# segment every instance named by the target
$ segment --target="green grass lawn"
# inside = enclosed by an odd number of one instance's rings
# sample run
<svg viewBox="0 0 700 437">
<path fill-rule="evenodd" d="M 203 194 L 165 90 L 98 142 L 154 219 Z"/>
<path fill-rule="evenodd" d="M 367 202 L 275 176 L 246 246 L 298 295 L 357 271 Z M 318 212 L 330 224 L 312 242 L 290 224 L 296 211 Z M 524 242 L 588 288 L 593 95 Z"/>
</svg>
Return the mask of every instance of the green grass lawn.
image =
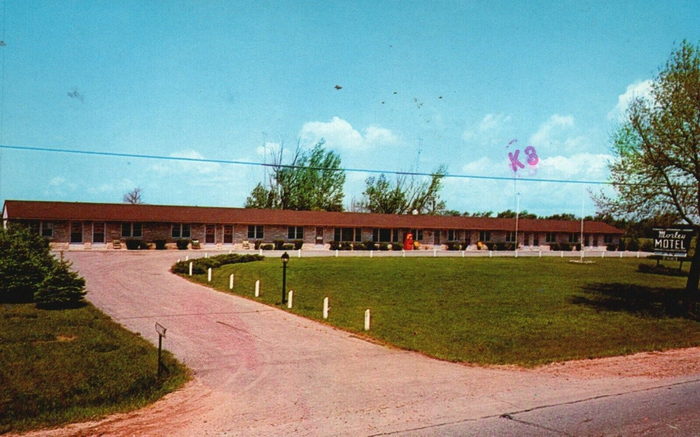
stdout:
<svg viewBox="0 0 700 437">
<path fill-rule="evenodd" d="M 636 271 L 640 262 L 655 262 L 635 259 L 597 259 L 594 264 L 574 264 L 559 258 L 331 258 L 291 258 L 287 274 L 287 288 L 295 290 L 293 309 L 288 311 L 322 321 L 322 299 L 329 296 L 331 309 L 327 323 L 352 332 L 363 333 L 364 311 L 371 308 L 372 328 L 365 334 L 381 341 L 446 360 L 487 364 L 515 364 L 531 366 L 557 361 L 618 355 L 636 352 L 700 345 L 700 322 L 687 312 L 681 301 L 685 278 L 641 273 Z M 229 274 L 235 273 L 234 293 L 254 299 L 254 281 L 260 278 L 262 294 L 257 300 L 272 305 L 280 304 L 282 270 L 279 258 L 260 262 L 226 265 L 214 270 L 213 287 L 228 292 Z M 206 275 L 194 275 L 194 281 L 206 283 Z"/>
<path fill-rule="evenodd" d="M 111 413 L 139 408 L 180 387 L 189 377 L 188 370 L 165 352 L 167 371 L 161 378 L 156 377 L 157 363 L 157 350 L 144 339 L 122 328 L 90 304 L 76 309 L 54 310 L 38 310 L 31 304 L 2 304 L 0 308 L 0 432 L 19 431 L 96 418 Z"/>
</svg>

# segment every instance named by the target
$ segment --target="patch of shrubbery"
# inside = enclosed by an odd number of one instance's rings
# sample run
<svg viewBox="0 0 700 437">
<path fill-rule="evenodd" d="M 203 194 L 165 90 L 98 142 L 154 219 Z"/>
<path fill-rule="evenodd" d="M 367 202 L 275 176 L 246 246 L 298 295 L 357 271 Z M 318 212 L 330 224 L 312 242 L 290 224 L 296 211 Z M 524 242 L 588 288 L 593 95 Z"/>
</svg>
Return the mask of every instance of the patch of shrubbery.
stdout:
<svg viewBox="0 0 700 437">
<path fill-rule="evenodd" d="M 7 229 L 0 229 L 0 302 L 13 303 L 26 302 L 35 302 L 38 306 L 46 308 L 54 308 L 75 307 L 81 305 L 86 292 L 84 279 L 71 271 L 69 262 L 55 259 L 50 253 L 48 241 L 39 235 L 21 226 L 11 226 Z"/>
<path fill-rule="evenodd" d="M 225 254 L 207 258 L 200 258 L 192 260 L 175 263 L 171 268 L 172 273 L 189 274 L 189 263 L 192 262 L 193 268 L 193 274 L 202 274 L 206 273 L 208 268 L 216 268 L 226 264 L 230 264 L 243 263 L 263 260 L 264 256 L 254 254 L 239 255 L 241 254 Z"/>
<path fill-rule="evenodd" d="M 150 247 L 148 247 L 148 243 L 146 241 L 139 239 L 129 238 L 124 241 L 128 250 L 146 250 Z"/>
<path fill-rule="evenodd" d="M 580 243 L 574 244 L 573 244 L 566 242 L 562 242 L 558 243 L 553 243 L 550 245 L 550 249 L 554 251 L 567 251 L 580 250 L 581 246 Z"/>
<path fill-rule="evenodd" d="M 190 240 L 188 239 L 178 239 L 176 242 L 176 247 L 180 250 L 187 250 L 190 243 Z"/>
<path fill-rule="evenodd" d="M 673 276 L 686 276 L 689 274 L 681 270 L 682 269 L 669 267 L 662 265 L 658 265 L 642 264 L 644 263 L 638 265 L 638 271 L 642 273 L 647 273 L 664 275 Z"/>
</svg>

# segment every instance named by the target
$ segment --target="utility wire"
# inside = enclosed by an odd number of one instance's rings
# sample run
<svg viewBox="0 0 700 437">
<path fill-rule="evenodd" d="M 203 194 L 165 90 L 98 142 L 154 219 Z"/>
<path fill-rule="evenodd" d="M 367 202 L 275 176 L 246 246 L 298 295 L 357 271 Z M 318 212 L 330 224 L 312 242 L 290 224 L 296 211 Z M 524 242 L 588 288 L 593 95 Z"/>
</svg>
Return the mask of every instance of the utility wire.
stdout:
<svg viewBox="0 0 700 437">
<path fill-rule="evenodd" d="M 261 162 L 248 161 L 182 157 L 114 152 L 109 152 L 41 147 L 6 145 L 0 144 L 0 149 L 40 152 L 76 154 L 83 155 L 129 158 L 176 161 L 225 164 L 297 169 L 298 168 L 306 168 L 314 170 L 328 170 L 327 168 L 311 167 L 298 165 L 276 164 Z M 435 176 L 435 174 L 415 171 L 403 171 L 354 168 L 334 168 L 334 170 L 349 172 L 377 174 L 389 174 L 413 176 Z M 517 177 L 520 181 L 554 183 L 600 185 L 622 185 L 608 181 L 557 179 Z M 453 174 L 448 173 L 443 176 L 449 178 L 488 180 L 513 181 L 514 177 L 508 177 L 461 174 Z"/>
</svg>

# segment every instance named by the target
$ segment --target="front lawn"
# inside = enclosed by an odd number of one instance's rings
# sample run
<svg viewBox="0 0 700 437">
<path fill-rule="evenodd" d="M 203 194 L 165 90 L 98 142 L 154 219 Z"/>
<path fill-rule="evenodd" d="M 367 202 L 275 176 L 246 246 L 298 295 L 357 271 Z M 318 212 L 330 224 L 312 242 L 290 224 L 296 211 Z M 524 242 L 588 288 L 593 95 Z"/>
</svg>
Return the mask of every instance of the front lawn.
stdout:
<svg viewBox="0 0 700 437">
<path fill-rule="evenodd" d="M 169 354 L 165 353 L 165 362 L 168 370 L 161 379 L 157 377 L 157 350 L 144 339 L 122 328 L 89 304 L 79 308 L 58 310 L 43 310 L 35 308 L 34 304 L 1 304 L 0 309 L 0 432 L 19 431 L 97 418 L 112 413 L 140 408 L 181 386 L 188 378 L 188 371 Z"/>
<path fill-rule="evenodd" d="M 515 364 L 531 366 L 557 361 L 618 355 L 638 352 L 700 345 L 700 321 L 682 303 L 684 278 L 637 272 L 640 262 L 652 264 L 656 262 L 634 259 L 601 259 L 592 264 L 576 264 L 557 258 L 291 258 L 287 274 L 287 288 L 295 290 L 293 309 L 287 311 L 322 321 L 322 299 L 328 295 L 331 308 L 328 323 L 346 330 L 367 335 L 384 342 L 446 360 L 486 364 Z M 234 293 L 253 299 L 255 280 L 260 279 L 262 292 L 259 301 L 280 307 L 282 269 L 280 259 L 268 259 L 260 262 L 226 265 L 214 270 L 212 286 L 229 293 L 229 274 L 235 273 Z M 363 331 L 364 311 L 371 308 L 372 326 L 369 332 Z M 207 284 L 207 274 L 192 276 L 195 281 Z"/>
</svg>

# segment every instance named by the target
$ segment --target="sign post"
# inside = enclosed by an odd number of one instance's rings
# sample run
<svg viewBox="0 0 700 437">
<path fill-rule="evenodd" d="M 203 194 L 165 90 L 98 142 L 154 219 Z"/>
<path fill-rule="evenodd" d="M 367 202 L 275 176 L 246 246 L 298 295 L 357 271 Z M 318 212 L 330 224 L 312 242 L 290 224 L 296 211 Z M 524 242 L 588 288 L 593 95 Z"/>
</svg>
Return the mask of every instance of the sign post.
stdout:
<svg viewBox="0 0 700 437">
<path fill-rule="evenodd" d="M 163 326 L 156 322 L 155 325 L 156 332 L 157 332 L 159 337 L 158 346 L 158 361 L 157 374 L 160 378 L 163 367 L 162 362 L 162 340 L 166 335 L 167 328 Z"/>
</svg>

